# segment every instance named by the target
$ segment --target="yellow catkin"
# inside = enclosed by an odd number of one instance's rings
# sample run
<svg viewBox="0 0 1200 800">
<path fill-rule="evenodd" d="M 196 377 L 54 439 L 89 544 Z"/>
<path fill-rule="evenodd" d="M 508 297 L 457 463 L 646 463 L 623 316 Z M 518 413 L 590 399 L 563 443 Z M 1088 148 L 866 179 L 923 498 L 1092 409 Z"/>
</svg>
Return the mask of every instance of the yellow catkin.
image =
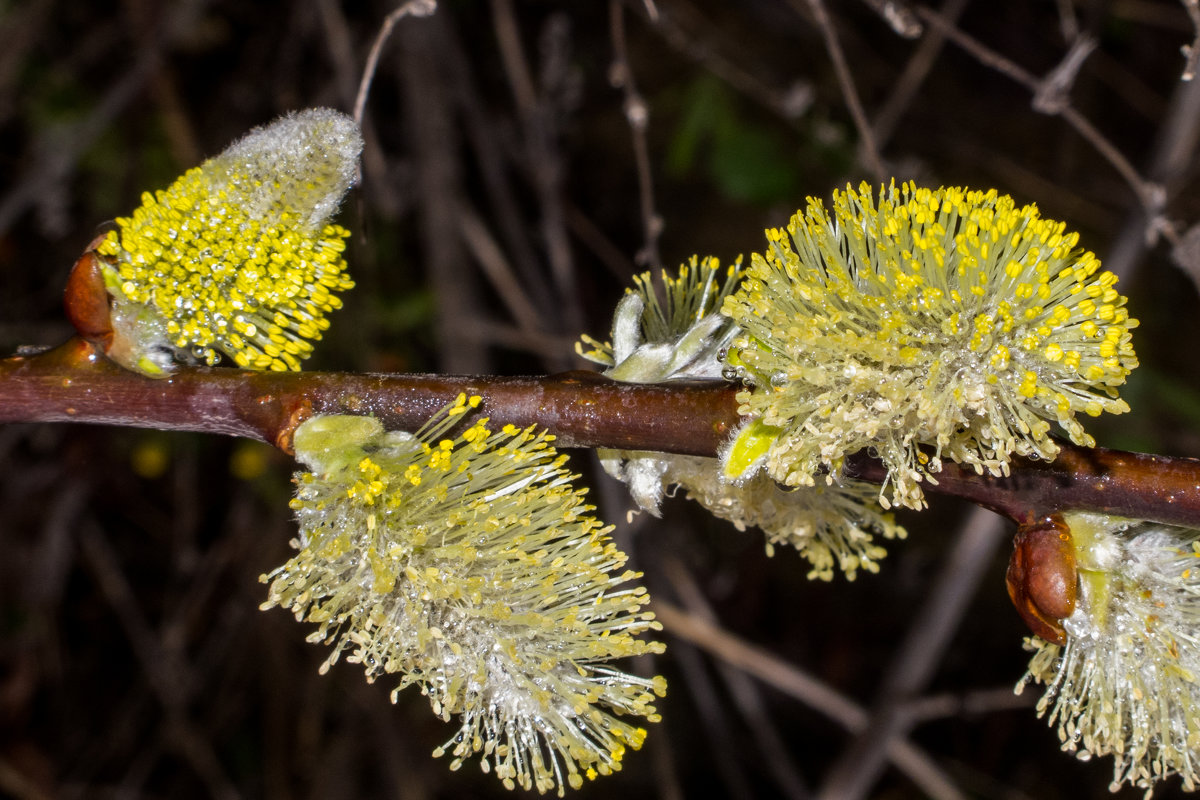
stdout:
<svg viewBox="0 0 1200 800">
<path fill-rule="evenodd" d="M 319 626 L 310 639 L 333 645 L 327 667 L 342 657 L 364 666 L 369 679 L 394 675 L 398 690 L 415 683 L 429 698 L 438 717 L 459 717 L 458 731 L 434 753 L 453 755 L 452 770 L 474 755 L 507 786 L 559 792 L 579 786 L 578 774 L 607 774 L 619 769 L 626 747 L 639 748 L 646 732 L 622 717 L 658 718 L 652 702 L 665 691 L 665 681 L 626 674 L 611 665 L 613 659 L 663 651 L 661 644 L 638 637 L 659 627 L 645 607 L 648 595 L 629 583 L 641 575 L 624 569 L 627 558 L 608 538 L 611 529 L 596 521 L 547 433 L 508 426 L 496 434 L 484 418 L 463 422 L 481 398 L 461 395 L 415 434 L 389 433 L 369 417 L 319 416 L 305 422 L 295 433 L 296 456 L 313 471 L 298 474 L 294 507 L 300 527 L 297 555 L 262 579 L 270 584 L 266 607 L 280 606 Z"/>
<path fill-rule="evenodd" d="M 1094 254 L 1076 249 L 1078 235 L 996 190 L 976 191 L 958 187 L 924 188 L 909 183 L 875 190 L 867 184 L 834 193 L 831 208 L 812 198 L 783 231 L 769 230 L 767 252 L 754 255 L 740 288 L 721 307 L 743 330 L 729 349 L 728 364 L 753 387 L 739 394 L 742 412 L 781 430 L 762 463 L 774 480 L 800 487 L 837 468 L 844 455 L 870 447 L 890 470 L 883 497 L 913 507 L 924 503 L 919 482 L 948 458 L 1000 476 L 1014 454 L 1050 459 L 1058 452 L 1046 423 L 1055 423 L 1076 444 L 1092 444 L 1076 416 L 1129 410 L 1116 391 L 1137 364 L 1129 333 L 1136 325 Z M 921 457 L 921 445 L 933 447 L 933 458 Z"/>
<path fill-rule="evenodd" d="M 114 349 L 114 357 L 148 374 L 163 374 L 179 357 L 215 364 L 223 353 L 242 369 L 297 370 L 329 325 L 327 315 L 342 306 L 339 294 L 355 285 L 345 274 L 345 241 L 350 232 L 328 222 L 353 180 L 362 140 L 353 121 L 337 112 L 319 109 L 288 116 L 245 137 L 222 154 L 185 173 L 167 189 L 142 195 L 142 205 L 128 217 L 120 217 L 97 250 L 106 260 L 105 281 L 114 299 L 114 329 L 126 344 Z"/>
</svg>

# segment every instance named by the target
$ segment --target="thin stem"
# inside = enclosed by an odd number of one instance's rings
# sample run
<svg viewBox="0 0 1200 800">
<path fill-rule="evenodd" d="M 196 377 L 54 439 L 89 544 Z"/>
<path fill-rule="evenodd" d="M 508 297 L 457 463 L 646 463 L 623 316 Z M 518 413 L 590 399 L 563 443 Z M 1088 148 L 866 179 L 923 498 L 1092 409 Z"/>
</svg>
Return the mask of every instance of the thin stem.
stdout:
<svg viewBox="0 0 1200 800">
<path fill-rule="evenodd" d="M 886 180 L 886 174 L 869 121 L 864 110 L 843 51 L 838 40 L 833 23 L 821 0 L 806 0 L 808 6 L 822 35 L 828 55 L 832 64 L 846 104 L 860 137 L 862 154 L 868 168 L 877 182 L 882 183 Z"/>
<path fill-rule="evenodd" d="M 651 608 L 668 633 L 703 649 L 722 661 L 756 678 L 784 694 L 795 698 L 854 732 L 862 731 L 870 719 L 865 709 L 835 691 L 831 687 L 776 656 L 737 637 L 715 624 L 667 603 L 656 601 Z M 930 757 L 903 737 L 890 739 L 887 746 L 887 757 L 931 798 L 960 798 L 961 794 Z"/>
<path fill-rule="evenodd" d="M 390 429 L 414 430 L 461 392 L 484 398 L 478 413 L 489 416 L 495 425 L 541 426 L 555 433 L 562 447 L 602 447 L 713 456 L 739 423 L 737 386 L 721 382 L 688 382 L 640 385 L 614 382 L 591 372 L 570 372 L 552 376 L 522 377 L 251 372 L 226 368 L 181 368 L 166 379 L 154 380 L 119 368 L 77 338 L 39 355 L 0 359 L 0 422 L 77 422 L 224 434 L 259 439 L 289 450 L 293 428 L 312 414 L 372 414 Z M 1054 462 L 1013 459 L 1010 477 L 980 476 L 955 464 L 945 464 L 925 491 L 964 498 L 1023 523 L 1056 511 L 1087 510 L 1200 528 L 1200 460 L 1077 447 L 1064 442 Z M 878 461 L 861 452 L 846 459 L 845 472 L 851 477 L 882 483 L 887 473 Z"/>
<path fill-rule="evenodd" d="M 938 30 L 982 64 L 1010 78 L 1030 90 L 1034 95 L 1036 111 L 1060 116 L 1081 136 L 1097 150 L 1133 189 L 1139 201 L 1151 216 L 1157 214 L 1163 203 L 1162 187 L 1143 179 L 1127 158 L 1063 97 L 1060 104 L 1047 106 L 1036 102 L 1043 90 L 1046 79 L 1040 79 L 1017 64 L 956 27 L 951 21 L 930 8 L 918 7 L 914 10 L 930 27 Z M 1053 79 L 1057 74 L 1052 71 L 1049 78 Z"/>
<path fill-rule="evenodd" d="M 354 105 L 353 116 L 357 124 L 362 125 L 366 102 L 375 76 L 382 50 L 398 21 L 406 16 L 428 16 L 436 12 L 436 0 L 411 0 L 390 13 L 383 21 L 372 45 L 360 82 Z"/>
<path fill-rule="evenodd" d="M 620 0 L 610 0 L 610 27 L 614 53 L 610 71 L 610 81 L 614 87 L 621 89 L 624 95 L 624 112 L 631 131 L 639 190 L 638 194 L 643 227 L 644 243 L 636 259 L 642 266 L 656 266 L 662 263 L 657 246 L 663 227 L 663 219 L 656 211 L 647 132 L 649 111 L 645 100 L 637 90 L 627 52 L 624 10 Z"/>
</svg>

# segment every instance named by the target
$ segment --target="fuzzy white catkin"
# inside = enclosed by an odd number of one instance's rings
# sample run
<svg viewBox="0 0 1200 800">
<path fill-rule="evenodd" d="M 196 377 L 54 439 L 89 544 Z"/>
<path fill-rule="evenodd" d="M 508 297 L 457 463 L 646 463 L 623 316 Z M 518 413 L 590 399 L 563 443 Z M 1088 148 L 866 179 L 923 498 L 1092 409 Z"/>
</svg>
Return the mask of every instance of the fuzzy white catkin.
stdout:
<svg viewBox="0 0 1200 800">
<path fill-rule="evenodd" d="M 298 554 L 263 579 L 271 584 L 266 608 L 277 605 L 318 626 L 309 640 L 333 645 L 325 670 L 342 657 L 362 665 L 369 680 L 388 675 L 397 679 L 396 691 L 416 684 L 442 720 L 458 717 L 458 729 L 434 755 L 451 754 L 453 770 L 476 755 L 484 772 L 493 772 L 506 786 L 557 792 L 619 769 L 626 750 L 640 748 L 647 731 L 624 717 L 658 720 L 651 701 L 665 691 L 665 679 L 629 675 L 612 664 L 616 658 L 662 652 L 662 645 L 638 637 L 657 628 L 644 589 L 630 583 L 641 575 L 625 569 L 626 557 L 608 538 L 609 529 L 594 519 L 547 433 L 509 426 L 493 433 L 482 418 L 455 435 L 462 417 L 481 400 L 462 396 L 415 434 L 385 431 L 375 419 L 349 416 L 314 417 L 295 431 L 296 456 L 313 471 L 297 474 Z"/>
</svg>

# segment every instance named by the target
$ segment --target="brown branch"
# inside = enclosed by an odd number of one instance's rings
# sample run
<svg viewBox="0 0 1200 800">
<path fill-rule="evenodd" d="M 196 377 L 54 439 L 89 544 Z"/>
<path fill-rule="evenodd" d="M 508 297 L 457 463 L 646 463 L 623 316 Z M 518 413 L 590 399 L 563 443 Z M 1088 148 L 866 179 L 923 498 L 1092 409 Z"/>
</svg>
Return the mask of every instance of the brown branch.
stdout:
<svg viewBox="0 0 1200 800">
<path fill-rule="evenodd" d="M 956 496 L 977 503 L 1023 524 L 1032 522 L 1034 518 L 1056 512 L 1076 510 L 1089 510 L 1127 517 L 1200 528 L 1200 459 L 1161 456 L 1100 448 L 1085 448 L 1059 441 L 1062 450 L 1053 462 L 1014 459 L 1010 477 L 981 476 L 957 464 L 946 464 L 935 477 L 937 485 L 926 485 L 926 492 Z M 886 473 L 880 463 L 860 452 L 847 459 L 847 475 L 876 482 L 882 481 Z"/>
<path fill-rule="evenodd" d="M 148 379 L 113 364 L 82 340 L 73 339 L 64 345 L 36 356 L 0 359 L 0 422 L 80 422 L 233 435 L 262 440 L 289 450 L 291 430 L 302 420 L 317 413 L 375 415 L 388 429 L 415 430 L 460 393 L 483 397 L 479 413 L 490 417 L 496 425 L 541 426 L 557 434 L 559 444 L 568 447 L 603 446 L 713 455 L 736 421 L 736 401 L 730 386 L 714 383 L 680 386 L 621 384 L 587 371 L 545 377 L 521 377 L 252 372 L 228 368 L 181 368 L 168 379 Z"/>
<path fill-rule="evenodd" d="M 77 422 L 224 434 L 264 440 L 289 451 L 291 434 L 298 423 L 316 413 L 372 414 L 390 429 L 414 430 L 461 392 L 484 398 L 478 413 L 490 417 L 495 425 L 541 426 L 556 434 L 560 446 L 650 450 L 712 457 L 738 423 L 736 385 L 714 382 L 637 385 L 614 382 L 592 372 L 570 372 L 552 376 L 522 377 L 251 372 L 226 368 L 181 368 L 168 379 L 149 379 L 116 366 L 79 339 L 34 356 L 17 356 L 0 360 L 0 422 Z M 1089 510 L 1200 528 L 1200 460 L 1062 445 L 1062 451 L 1053 463 L 1014 459 L 1010 477 L 981 476 L 956 464 L 945 464 L 926 491 L 965 498 L 1022 523 L 1059 510 Z M 846 471 L 849 476 L 881 483 L 886 474 L 881 464 L 862 452 L 847 458 Z"/>
</svg>

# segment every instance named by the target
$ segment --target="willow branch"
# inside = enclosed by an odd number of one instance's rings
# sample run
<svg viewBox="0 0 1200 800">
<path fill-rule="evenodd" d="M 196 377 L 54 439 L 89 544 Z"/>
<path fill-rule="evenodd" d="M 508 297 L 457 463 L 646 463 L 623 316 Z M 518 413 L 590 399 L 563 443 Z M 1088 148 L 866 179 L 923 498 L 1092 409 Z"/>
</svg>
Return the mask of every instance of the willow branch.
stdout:
<svg viewBox="0 0 1200 800">
<path fill-rule="evenodd" d="M 314 414 L 374 415 L 389 429 L 414 431 L 461 392 L 484 399 L 478 412 L 498 425 L 539 426 L 556 433 L 559 446 L 645 449 L 711 456 L 736 423 L 736 400 L 728 385 L 716 383 L 682 386 L 621 384 L 587 371 L 535 377 L 358 374 L 310 372 L 254 372 L 228 368 L 181 368 L 165 379 L 150 379 L 117 366 L 78 338 L 60 347 L 31 357 L 0 359 L 0 422 L 81 422 L 169 430 L 217 433 L 262 440 L 290 451 L 290 436 L 296 425 Z"/>
<path fill-rule="evenodd" d="M 648 384 L 618 383 L 588 371 L 529 377 L 252 372 L 225 368 L 181 368 L 168 379 L 149 379 L 113 364 L 82 340 L 73 339 L 58 348 L 35 355 L 0 359 L 0 422 L 71 422 L 224 434 L 262 440 L 289 451 L 294 427 L 314 414 L 371 414 L 390 429 L 415 430 L 460 393 L 482 397 L 479 411 L 497 425 L 540 426 L 555 433 L 562 447 L 603 447 L 714 456 L 738 423 L 736 386 L 719 382 Z M 956 464 L 946 464 L 925 491 L 967 499 L 1022 523 L 1059 511 L 1087 510 L 1200 528 L 1200 460 L 1077 447 L 1064 442 L 1054 462 L 1014 459 L 1010 477 L 981 476 Z M 880 463 L 863 452 L 847 458 L 846 471 L 849 476 L 881 483 L 887 474 Z"/>
</svg>

